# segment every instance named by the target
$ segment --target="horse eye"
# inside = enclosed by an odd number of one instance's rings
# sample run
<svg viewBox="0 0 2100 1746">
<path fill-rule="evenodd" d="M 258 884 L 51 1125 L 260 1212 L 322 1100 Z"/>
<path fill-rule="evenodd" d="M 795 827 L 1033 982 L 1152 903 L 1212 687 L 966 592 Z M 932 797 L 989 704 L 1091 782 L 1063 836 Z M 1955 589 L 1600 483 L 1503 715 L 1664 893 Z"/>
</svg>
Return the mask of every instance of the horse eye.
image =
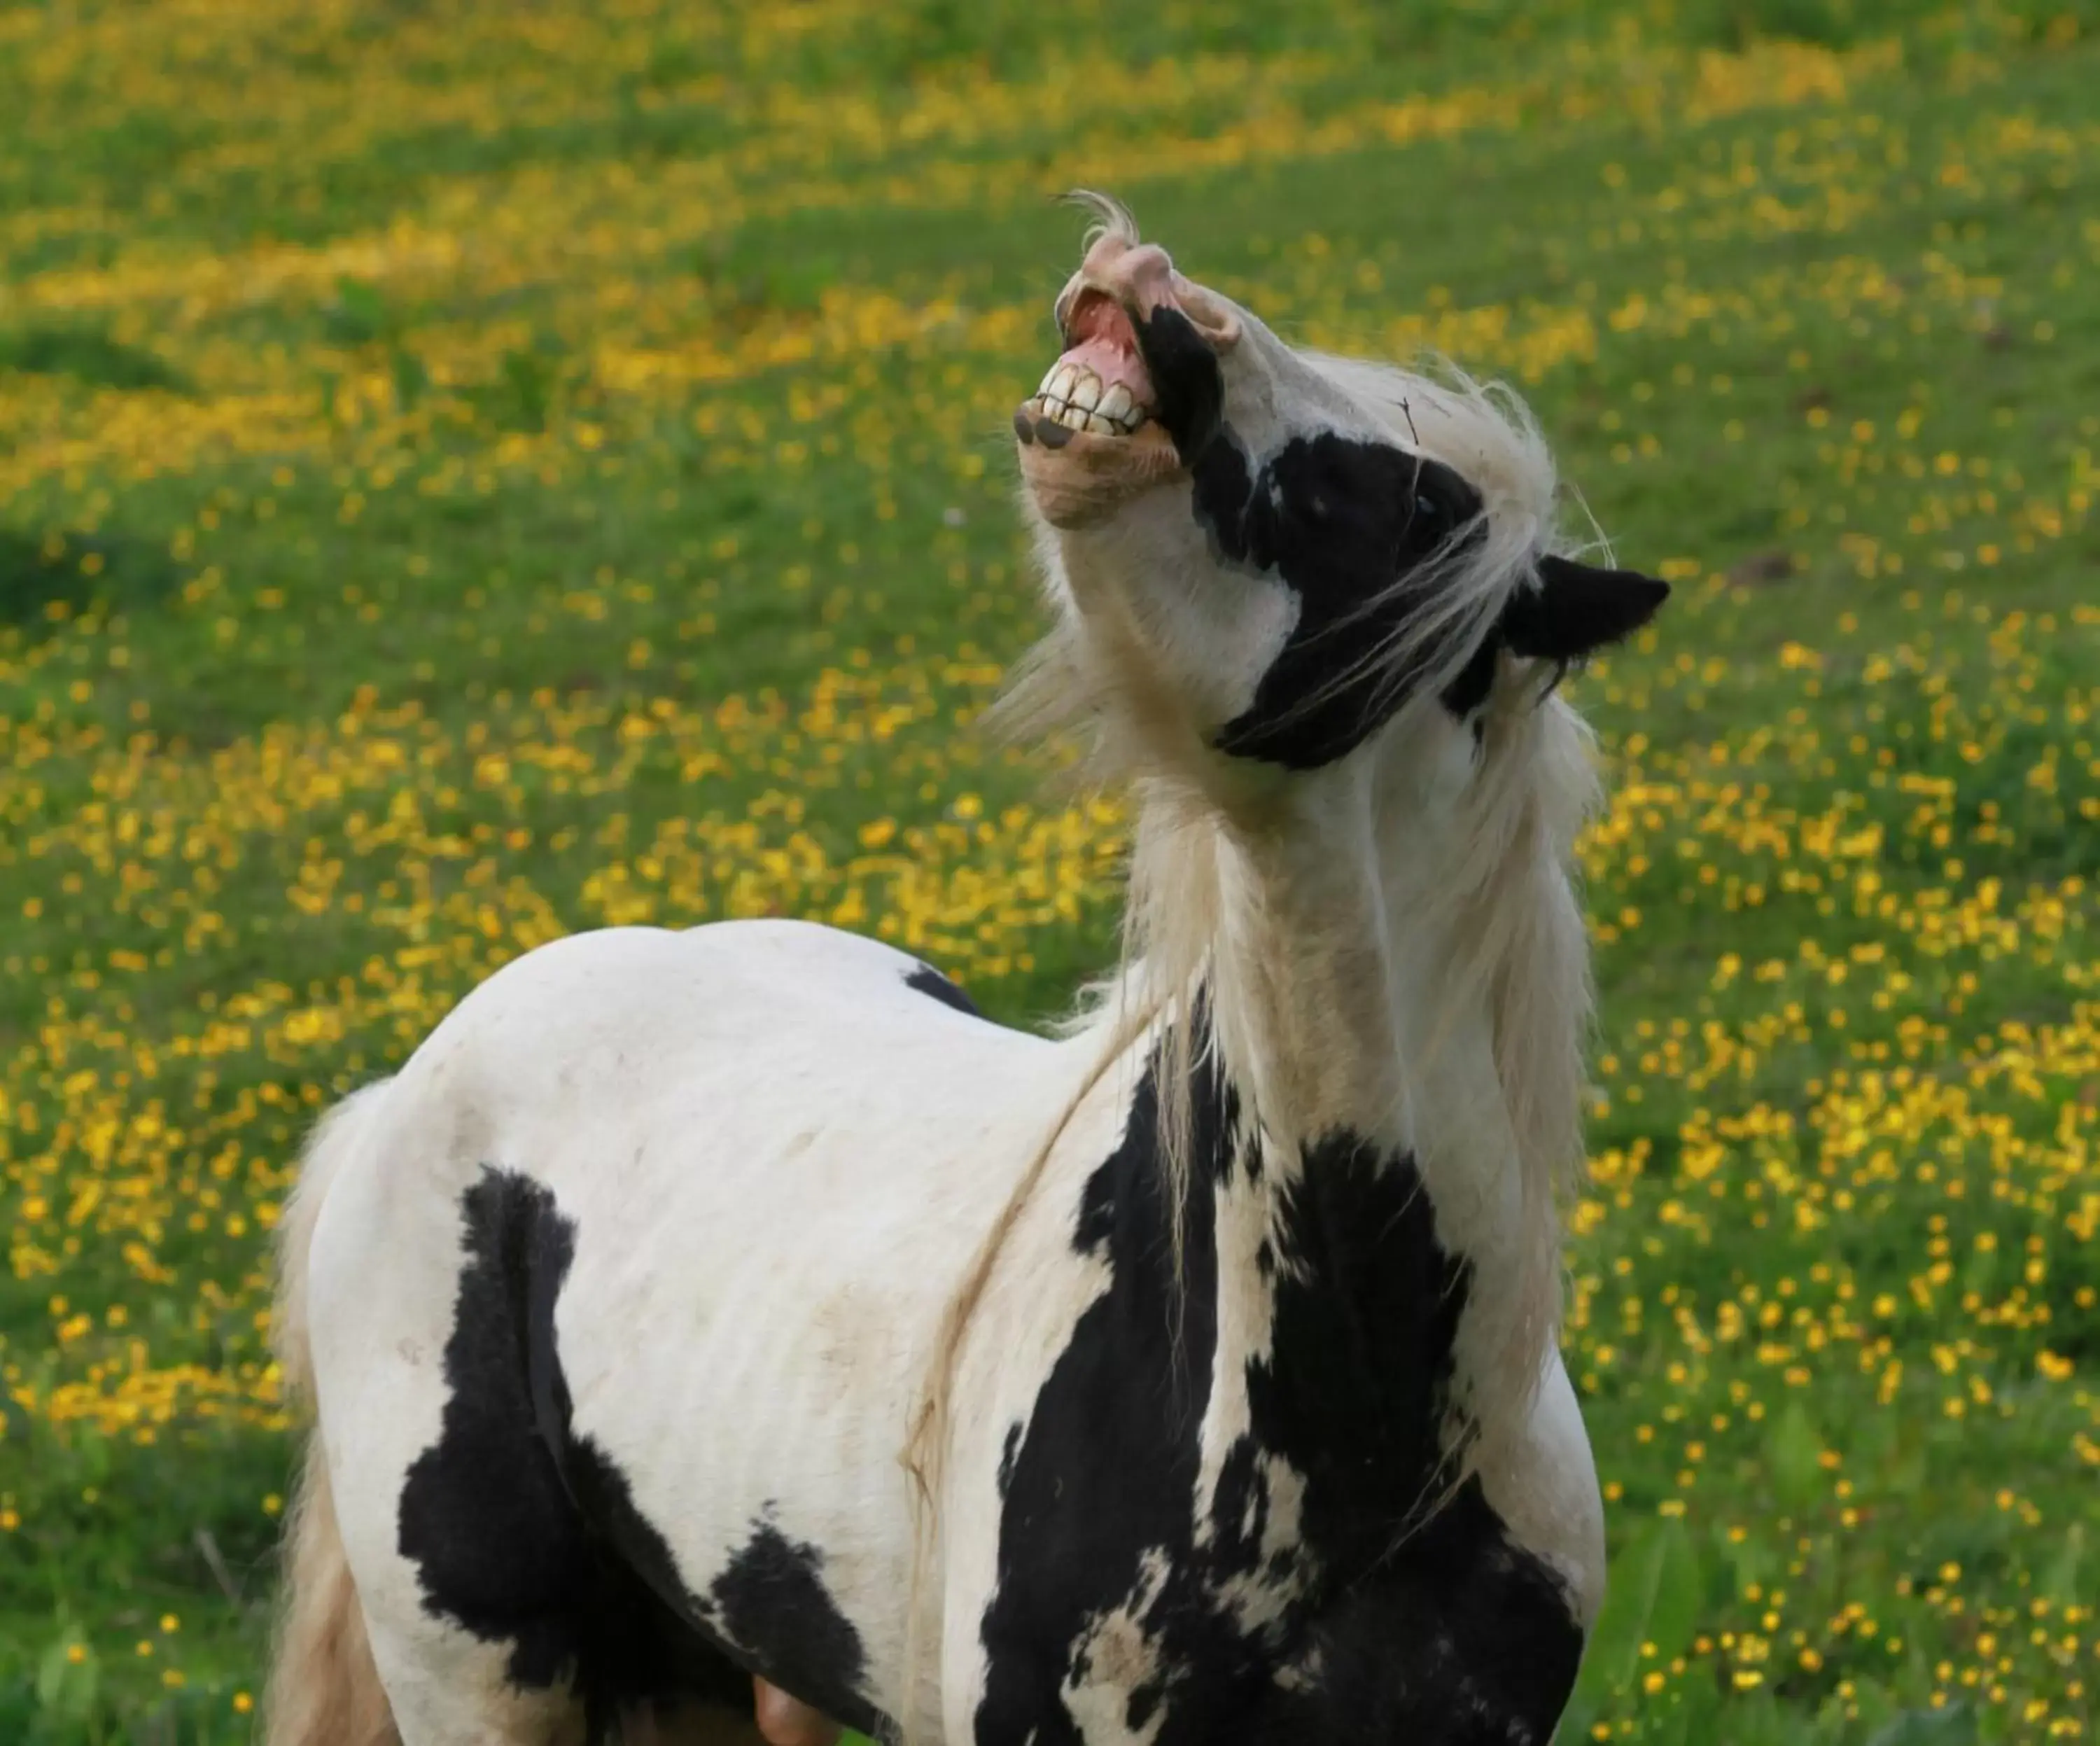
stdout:
<svg viewBox="0 0 2100 1746">
<path fill-rule="evenodd" d="M 1442 505 L 1432 497 L 1425 494 L 1418 493 L 1415 500 L 1415 512 L 1418 516 L 1426 515 L 1432 518 L 1440 516 L 1444 513 Z"/>
</svg>

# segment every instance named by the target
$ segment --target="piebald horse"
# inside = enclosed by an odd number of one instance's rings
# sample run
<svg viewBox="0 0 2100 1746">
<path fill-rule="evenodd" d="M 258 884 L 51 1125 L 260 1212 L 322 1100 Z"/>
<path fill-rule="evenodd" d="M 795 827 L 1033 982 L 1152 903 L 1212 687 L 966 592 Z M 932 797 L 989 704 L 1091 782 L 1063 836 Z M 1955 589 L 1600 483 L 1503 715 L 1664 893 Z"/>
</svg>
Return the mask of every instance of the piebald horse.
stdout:
<svg viewBox="0 0 2100 1746">
<path fill-rule="evenodd" d="M 1561 1203 L 1578 1163 L 1588 956 L 1570 856 L 1595 786 L 1588 736 L 1555 685 L 1567 667 L 1648 620 L 1665 584 L 1570 555 L 1546 446 L 1507 391 L 1295 350 L 1096 201 L 1088 252 L 1054 305 L 1065 350 L 1013 426 L 1055 628 L 1008 699 L 1019 718 L 1074 726 L 1136 805 L 1123 963 L 1056 1038 L 1000 1027 L 930 968 L 869 938 L 784 919 L 595 932 L 535 950 L 473 991 L 391 1078 L 340 1104 L 315 1135 L 280 1228 L 278 1352 L 293 1396 L 315 1403 L 271 1703 L 271 1746 L 522 1746 L 745 1738 L 753 1711 L 774 1739 L 823 1738 L 829 1717 L 880 1736 L 973 1746 L 1523 1746 L 1552 1735 L 1605 1581 L 1601 1501 L 1576 1398 L 1557 1353 Z"/>
</svg>

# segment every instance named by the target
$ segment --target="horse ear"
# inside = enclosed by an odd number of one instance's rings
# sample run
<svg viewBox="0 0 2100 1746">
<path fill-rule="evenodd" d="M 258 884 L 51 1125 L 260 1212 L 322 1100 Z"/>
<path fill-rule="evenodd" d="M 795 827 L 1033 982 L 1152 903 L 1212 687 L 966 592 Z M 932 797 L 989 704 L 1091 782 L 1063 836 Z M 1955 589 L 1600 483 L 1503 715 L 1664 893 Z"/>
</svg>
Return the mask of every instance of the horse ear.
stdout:
<svg viewBox="0 0 2100 1746">
<path fill-rule="evenodd" d="M 1669 584 L 1637 572 L 1594 567 L 1549 555 L 1538 563 L 1538 586 L 1518 590 L 1506 608 L 1502 627 L 1507 646 L 1516 655 L 1550 659 L 1564 664 L 1581 659 L 1605 645 L 1621 641 L 1648 622 L 1670 593 Z"/>
</svg>

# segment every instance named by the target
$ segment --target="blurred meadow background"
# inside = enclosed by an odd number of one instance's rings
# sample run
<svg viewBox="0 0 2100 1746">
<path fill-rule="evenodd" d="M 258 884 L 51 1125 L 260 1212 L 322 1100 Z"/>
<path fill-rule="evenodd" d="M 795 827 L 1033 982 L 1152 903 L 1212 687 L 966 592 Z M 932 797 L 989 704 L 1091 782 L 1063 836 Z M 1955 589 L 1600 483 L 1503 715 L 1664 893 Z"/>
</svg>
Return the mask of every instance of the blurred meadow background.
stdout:
<svg viewBox="0 0 2100 1746">
<path fill-rule="evenodd" d="M 881 934 L 943 965 L 1001 1018 L 1039 1020 L 1111 950 L 1121 813 L 1045 796 L 1058 756 L 1000 751 L 970 726 L 1039 619 L 1016 518 L 1007 417 L 1055 353 L 1048 300 L 1077 260 L 1079 220 L 1051 197 L 1078 183 L 1118 192 L 1185 266 L 1309 342 L 1393 356 L 1431 346 L 1524 390 L 1622 557 L 1679 584 L 1656 629 L 1573 684 L 1603 733 L 1614 798 L 1583 846 L 1603 994 L 1589 1188 L 1574 1212 L 1567 1340 L 1609 1497 L 1614 1589 L 1563 1741 L 1952 1743 L 2092 1739 L 2100 1673 L 2100 4 L 2093 0 L 1454 0 L 1448 5 L 989 0 L 458 0 L 0 4 L 0 1742 L 210 1746 L 250 1737 L 289 1444 L 264 1338 L 267 1244 L 301 1134 L 329 1098 L 397 1062 L 470 985 L 536 942 L 601 924 L 797 913 Z"/>
</svg>

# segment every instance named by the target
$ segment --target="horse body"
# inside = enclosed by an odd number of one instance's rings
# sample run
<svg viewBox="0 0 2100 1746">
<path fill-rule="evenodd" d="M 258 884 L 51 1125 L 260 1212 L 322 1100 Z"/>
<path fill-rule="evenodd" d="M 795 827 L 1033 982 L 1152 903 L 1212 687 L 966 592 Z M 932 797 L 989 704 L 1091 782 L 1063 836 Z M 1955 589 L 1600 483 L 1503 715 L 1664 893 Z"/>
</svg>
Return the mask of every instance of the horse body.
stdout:
<svg viewBox="0 0 2100 1746">
<path fill-rule="evenodd" d="M 507 1688 L 568 1709 L 580 1686 L 616 1710 L 672 1698 L 727 1700 L 749 1669 L 866 1728 L 902 1713 L 910 1685 L 901 1597 L 912 1581 L 911 1479 L 896 1460 L 956 1276 L 1012 1192 L 1005 1173 L 1090 1078 L 1088 1052 L 983 1022 L 918 962 L 861 937 L 790 922 L 579 936 L 529 955 L 475 991 L 364 1108 L 355 1164 L 329 1198 L 310 1263 L 321 1412 L 342 1523 L 400 1726 L 439 1741 Z M 1385 1600 L 1357 1624 L 1389 1663 L 1413 1623 L 1423 1652 L 1458 1656 L 1448 1596 L 1472 1566 L 1506 1565 L 1481 1625 L 1498 1638 L 1511 1607 L 1540 1603 L 1559 1643 L 1531 1649 L 1551 1678 L 1580 1644 L 1571 1597 L 1595 1587 L 1595 1521 L 1526 1503 L 1588 1480 L 1588 1457 L 1557 1362 L 1519 1446 L 1499 1451 L 1492 1482 L 1411 1554 L 1406 1541 L 1443 1459 L 1438 1431 L 1474 1264 L 1443 1241 L 1415 1164 L 1352 1135 L 1294 1159 L 1246 1122 L 1226 1074 L 1202 1069 L 1181 1285 L 1170 1263 L 1149 1037 L 1070 1121 L 970 1332 L 944 1506 L 951 1663 L 970 1672 L 947 1702 L 949 1739 L 1208 1739 L 1268 1699 L 1285 1739 L 1316 1698 L 1335 1602 L 1389 1565 Z"/>
<path fill-rule="evenodd" d="M 387 1084 L 353 1099 L 316 1140 L 283 1226 L 279 1347 L 291 1388 L 317 1397 L 271 1745 L 718 1739 L 695 1706 L 748 1707 L 751 1675 L 864 1730 L 956 1746 L 1484 1746 L 1549 1739 L 1603 1591 L 1602 1505 L 1573 1391 L 1558 1360 L 1559 1193 L 1577 1164 L 1586 954 L 1568 862 L 1593 786 L 1582 727 L 1551 687 L 1559 670 L 1646 619 L 1661 585 L 1552 555 L 1551 468 L 1521 411 L 1481 390 L 1293 352 L 1241 308 L 1180 276 L 1114 211 L 1057 307 L 1070 346 L 1015 425 L 1058 629 L 1017 696 L 1087 728 L 1102 770 L 1137 796 L 1124 964 L 1060 1042 L 989 1025 L 924 965 L 875 942 L 798 923 L 617 930 L 541 947 L 476 990 Z"/>
</svg>

